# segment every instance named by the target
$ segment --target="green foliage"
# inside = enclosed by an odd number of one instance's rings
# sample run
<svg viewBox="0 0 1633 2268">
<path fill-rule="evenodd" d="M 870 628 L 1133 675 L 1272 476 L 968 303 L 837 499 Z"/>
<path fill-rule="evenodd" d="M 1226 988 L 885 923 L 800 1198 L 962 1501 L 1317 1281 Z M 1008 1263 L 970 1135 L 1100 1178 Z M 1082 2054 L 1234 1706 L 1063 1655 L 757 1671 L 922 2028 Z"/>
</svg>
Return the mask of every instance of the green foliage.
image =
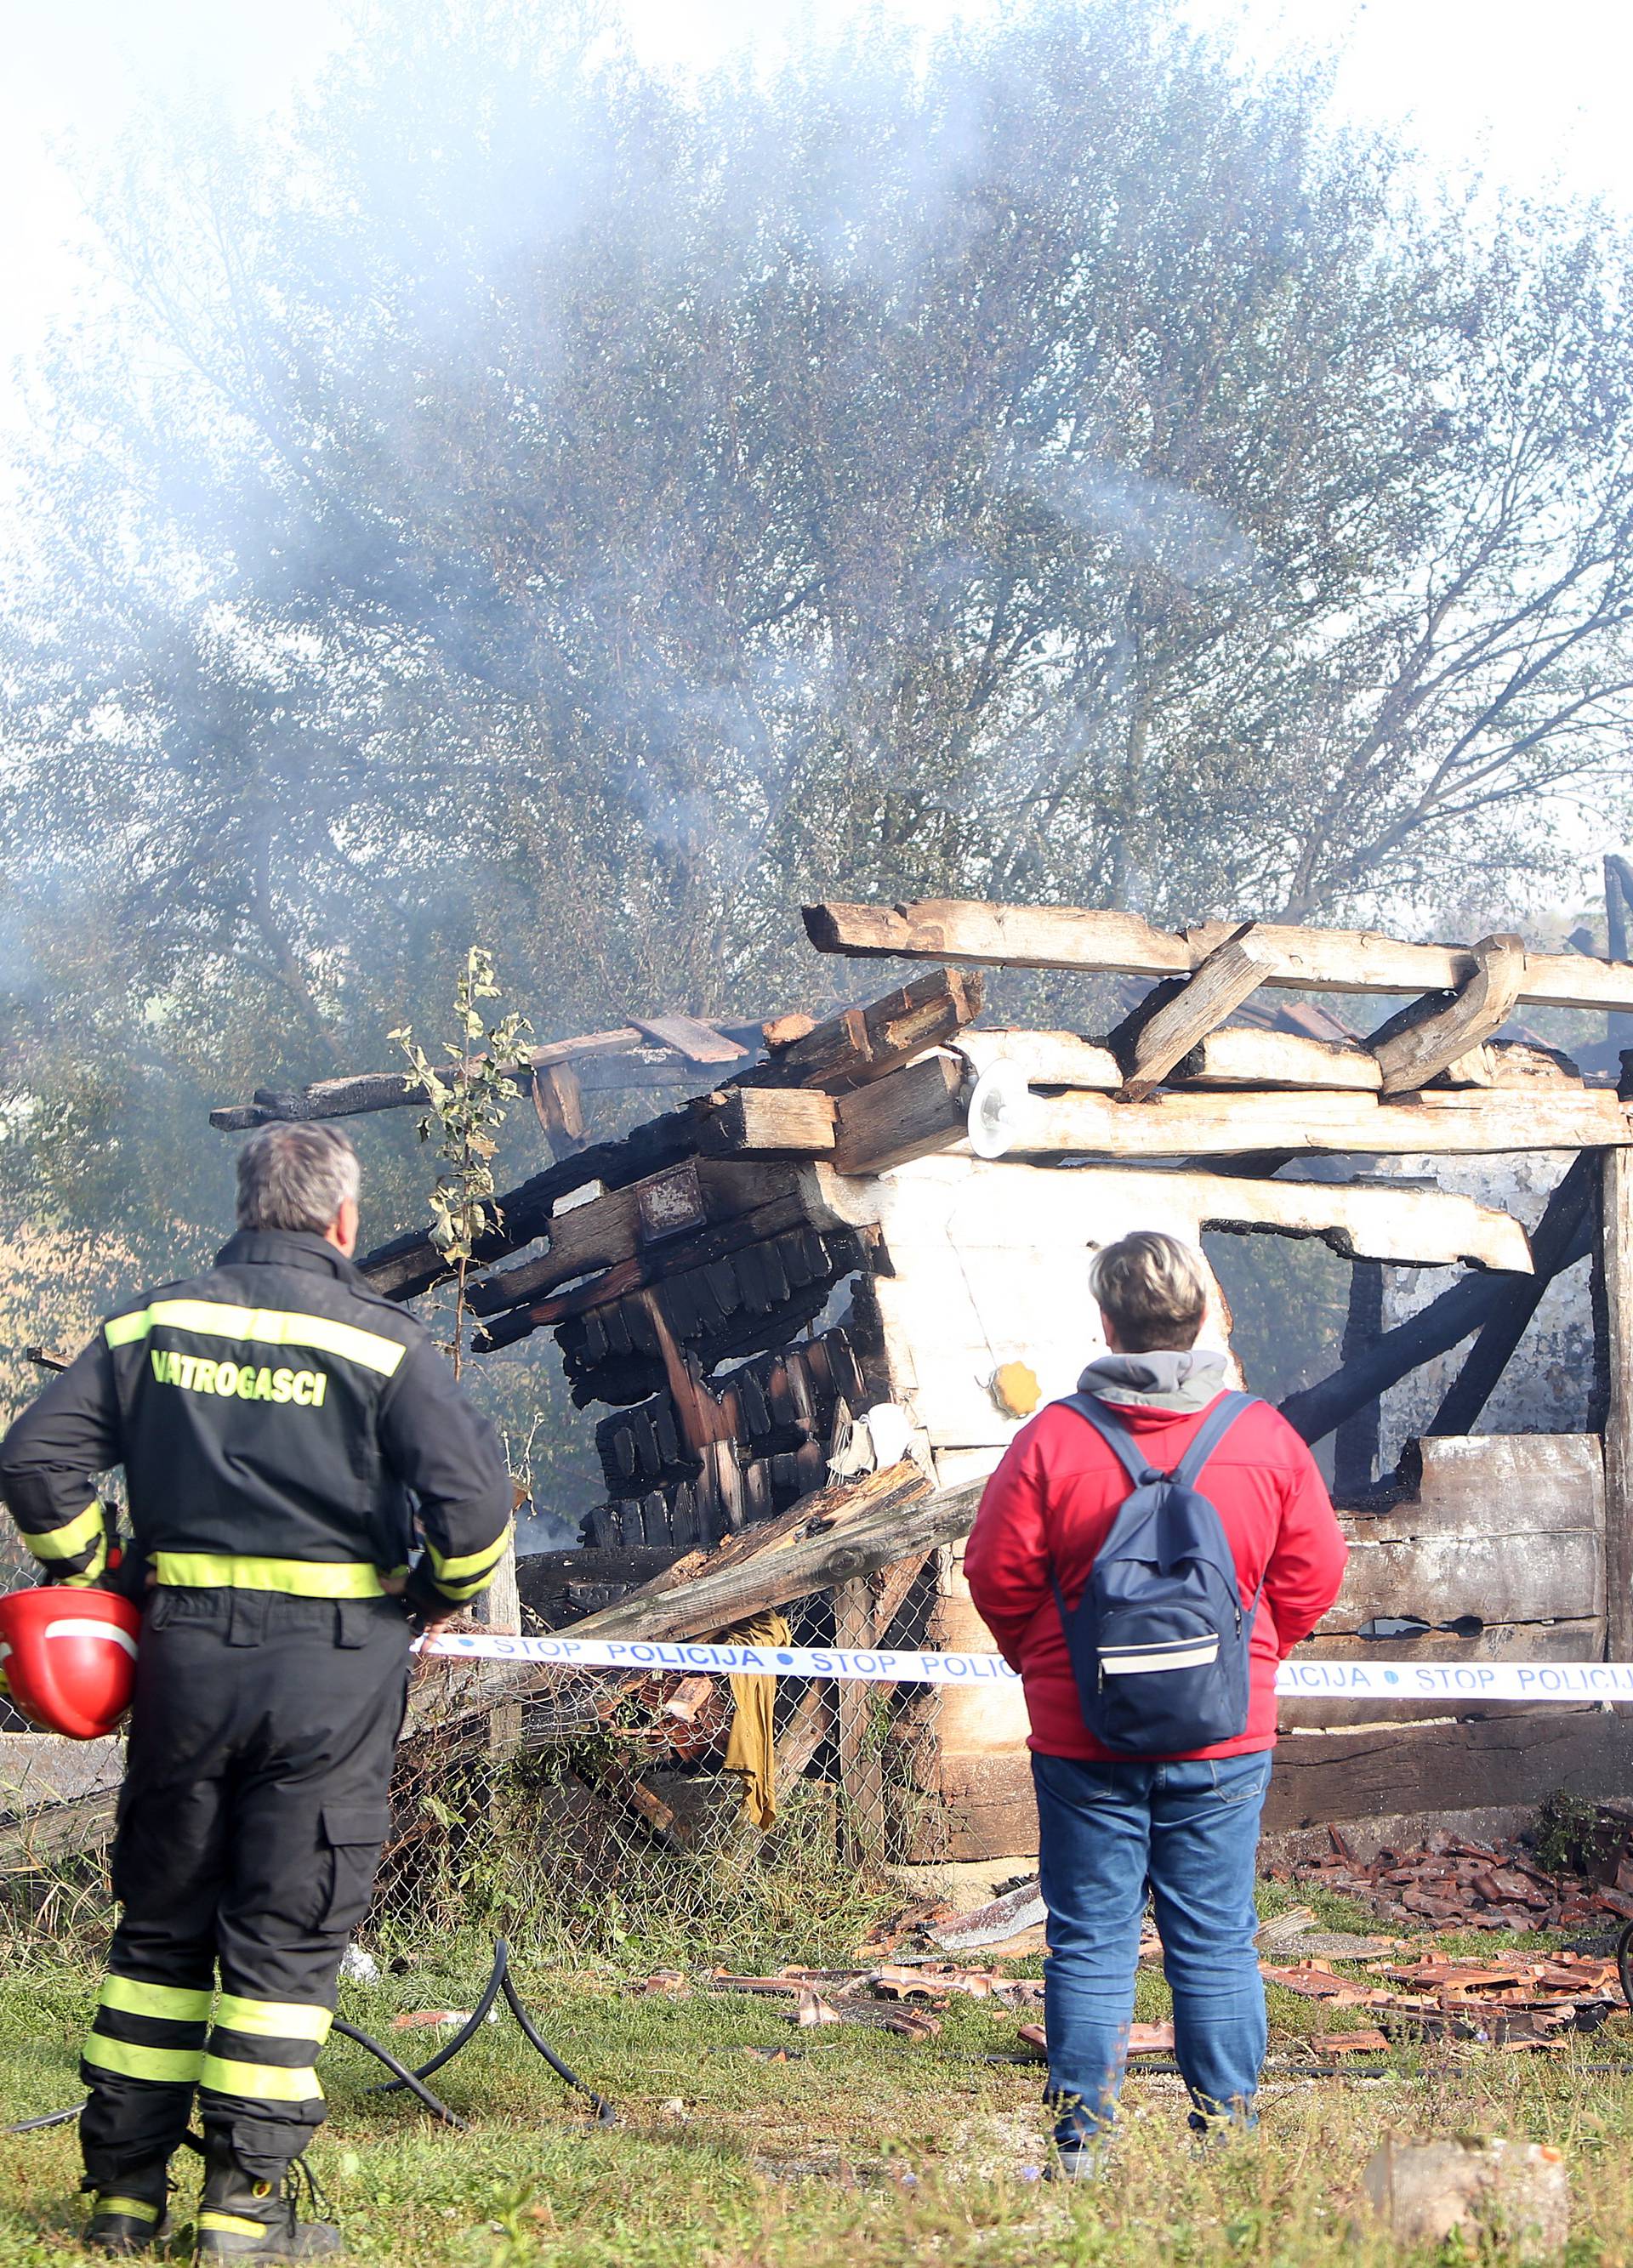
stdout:
<svg viewBox="0 0 1633 2268">
<path fill-rule="evenodd" d="M 405 1024 L 388 1033 L 388 1040 L 403 1053 L 425 1093 L 428 1108 L 416 1128 L 422 1145 L 435 1140 L 440 1168 L 430 1196 L 431 1238 L 454 1273 L 458 1287 L 451 1346 L 456 1376 L 462 1368 L 465 1285 L 476 1243 L 484 1231 L 503 1225 L 492 1162 L 499 1150 L 498 1136 L 514 1097 L 516 1058 L 521 1035 L 532 1028 L 525 1017 L 513 1011 L 490 1025 L 483 1003 L 499 998 L 491 954 L 482 946 L 469 946 L 454 986 L 454 1012 L 459 1039 L 444 1043 L 445 1067 L 434 1063 Z"/>
<path fill-rule="evenodd" d="M 1550 1870 L 1580 1872 L 1593 1855 L 1600 1808 L 1596 1802 L 1562 1788 L 1552 1792 L 1540 1807 L 1535 1845 L 1539 1864 Z"/>
<path fill-rule="evenodd" d="M 1230 1341 L 1250 1391 L 1275 1403 L 1337 1366 L 1348 1310 L 1351 1263 L 1333 1253 L 1320 1239 L 1236 1234 L 1210 1229 L 1202 1238 L 1204 1248 L 1227 1302 L 1231 1318 Z"/>
<path fill-rule="evenodd" d="M 499 998 L 491 954 L 481 946 L 471 946 L 455 982 L 454 1006 L 461 1039 L 444 1044 L 447 1073 L 435 1064 L 405 1024 L 387 1035 L 406 1057 L 426 1094 L 429 1108 L 416 1127 L 422 1145 L 435 1139 L 441 1167 L 431 1197 L 432 1240 L 453 1266 L 469 1263 L 476 1241 L 488 1228 L 502 1226 L 502 1213 L 496 1203 L 492 1161 L 499 1148 L 497 1135 L 514 1096 L 515 1060 L 521 1035 L 532 1028 L 524 1016 L 513 1012 L 489 1026 L 480 1003 Z"/>
</svg>

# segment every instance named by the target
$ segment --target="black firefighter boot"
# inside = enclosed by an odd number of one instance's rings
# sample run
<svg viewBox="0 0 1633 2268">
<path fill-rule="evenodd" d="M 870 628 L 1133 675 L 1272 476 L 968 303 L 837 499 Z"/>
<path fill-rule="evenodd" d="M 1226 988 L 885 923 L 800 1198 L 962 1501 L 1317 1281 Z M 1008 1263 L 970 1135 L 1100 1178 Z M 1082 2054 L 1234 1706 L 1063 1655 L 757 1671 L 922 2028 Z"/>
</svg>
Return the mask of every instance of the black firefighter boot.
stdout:
<svg viewBox="0 0 1633 2268">
<path fill-rule="evenodd" d="M 130 2256 L 151 2250 L 167 2232 L 168 2159 L 161 2158 L 133 2169 L 104 2184 L 94 2185 L 92 2213 L 83 2240 L 85 2250 L 117 2256 Z"/>
<path fill-rule="evenodd" d="M 246 2263 L 285 2263 L 335 2255 L 342 2250 L 339 2228 L 327 2222 L 298 2220 L 296 2207 L 296 2183 L 290 2167 L 282 2168 L 272 2180 L 257 2179 L 240 2164 L 233 2149 L 230 2135 L 217 2129 L 206 2130 L 206 2176 L 197 2215 L 197 2260 L 231 2260 Z M 302 2161 L 297 2161 L 310 2189 L 314 2186 Z"/>
</svg>

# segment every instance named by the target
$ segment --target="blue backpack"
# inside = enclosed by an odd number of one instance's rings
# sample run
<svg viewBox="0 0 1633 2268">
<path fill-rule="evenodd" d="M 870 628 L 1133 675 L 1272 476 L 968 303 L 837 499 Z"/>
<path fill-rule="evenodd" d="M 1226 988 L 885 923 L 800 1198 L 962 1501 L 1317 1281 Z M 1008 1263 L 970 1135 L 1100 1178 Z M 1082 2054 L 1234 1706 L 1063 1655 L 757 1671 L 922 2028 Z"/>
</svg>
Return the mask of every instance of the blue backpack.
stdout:
<svg viewBox="0 0 1633 2268">
<path fill-rule="evenodd" d="M 1105 1403 L 1083 1393 L 1063 1401 L 1104 1437 L 1134 1484 L 1095 1559 L 1077 1607 L 1068 1609 L 1052 1565 L 1050 1572 L 1086 1727 L 1105 1748 L 1133 1756 L 1177 1756 L 1234 1738 L 1246 1730 L 1249 1700 L 1249 1644 L 1258 1602 L 1244 1614 L 1233 1556 L 1217 1510 L 1195 1485 L 1205 1464 L 1227 1432 L 1256 1397 L 1235 1391 L 1224 1395 L 1207 1417 L 1171 1474 L 1151 1468 L 1133 1433 Z"/>
</svg>

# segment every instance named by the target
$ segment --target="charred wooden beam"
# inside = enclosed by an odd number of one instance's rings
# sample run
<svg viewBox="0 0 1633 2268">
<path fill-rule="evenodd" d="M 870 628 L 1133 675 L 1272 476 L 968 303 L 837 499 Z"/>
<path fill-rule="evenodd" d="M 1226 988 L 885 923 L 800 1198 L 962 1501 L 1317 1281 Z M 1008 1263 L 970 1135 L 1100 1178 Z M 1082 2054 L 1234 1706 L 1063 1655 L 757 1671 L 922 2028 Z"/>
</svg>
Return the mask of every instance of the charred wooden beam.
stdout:
<svg viewBox="0 0 1633 2268">
<path fill-rule="evenodd" d="M 1472 1432 L 1559 1268 L 1567 1241 L 1577 1238 L 1592 1206 L 1600 1162 L 1597 1152 L 1583 1152 L 1566 1171 L 1555 1193 L 1563 1202 L 1549 1207 L 1533 1241 L 1534 1274 L 1494 1285 L 1494 1299 L 1463 1366 L 1444 1395 L 1428 1430 L 1435 1435 L 1463 1435 Z"/>
<path fill-rule="evenodd" d="M 817 949 L 856 957 L 927 959 L 973 965 L 1067 968 L 1156 977 L 1186 976 L 1233 933 L 1236 925 L 1216 921 L 1168 933 L 1130 914 L 1077 909 L 1009 906 L 973 901 L 935 900 L 896 908 L 828 902 L 802 909 L 807 932 Z M 1472 950 L 1459 945 L 1408 943 L 1371 932 L 1326 930 L 1263 923 L 1254 926 L 1254 944 L 1274 956 L 1267 984 L 1348 993 L 1417 993 L 1459 990 L 1477 971 Z M 1518 998 L 1541 1004 L 1613 1011 L 1633 1009 L 1633 965 L 1569 954 L 1529 956 Z"/>
<path fill-rule="evenodd" d="M 1539 1086 L 1579 1086 L 1584 1084 L 1580 1069 L 1564 1051 L 1517 1040 L 1491 1040 L 1463 1052 L 1439 1074 L 1436 1083 L 1475 1087 L 1507 1087 L 1526 1090 Z"/>
<path fill-rule="evenodd" d="M 500 1070 L 520 1087 L 526 1087 L 536 1075 L 563 1066 L 573 1066 L 586 1090 L 684 1082 L 702 1068 L 712 1073 L 723 1064 L 750 1062 L 759 1046 L 759 1026 L 710 1025 L 691 1018 L 659 1018 L 539 1045 L 525 1050 Z M 324 1120 L 426 1104 L 425 1086 L 403 1072 L 367 1072 L 321 1080 L 297 1089 L 256 1089 L 249 1106 L 224 1106 L 210 1112 L 210 1123 L 218 1130 L 244 1131 L 273 1122 Z M 672 1028 L 675 1040 L 658 1036 Z"/>
<path fill-rule="evenodd" d="M 677 1581 L 675 1569 L 659 1580 L 668 1587 L 632 1595 L 580 1626 L 579 1634 L 634 1639 L 698 1636 L 923 1550 L 966 1535 L 976 1513 L 984 1482 L 933 1492 L 919 1469 L 905 1462 L 841 1488 L 823 1491 L 777 1521 L 731 1540 L 701 1570 Z"/>
<path fill-rule="evenodd" d="M 655 1018 L 632 1020 L 646 1037 L 679 1055 L 691 1064 L 709 1068 L 741 1062 L 752 1051 L 739 1038 L 701 1019 L 671 1013 Z"/>
<path fill-rule="evenodd" d="M 1511 1709 L 1501 1717 L 1456 1727 L 1383 1724 L 1375 1731 L 1304 1734 L 1280 1744 L 1264 1815 L 1268 1833 L 1405 1812 L 1444 1812 L 1452 1788 L 1460 1807 L 1533 1806 L 1563 1786 L 1578 1793 L 1611 1796 L 1624 1793 L 1633 1770 L 1633 1727 L 1622 1713 L 1555 1709 Z"/>
<path fill-rule="evenodd" d="M 660 1285 L 665 1312 L 677 1337 L 707 1370 L 725 1360 L 786 1344 L 822 1311 L 837 1280 L 861 1269 L 871 1229 L 818 1231 L 803 1225 L 768 1241 L 673 1274 Z M 649 1306 L 638 1296 L 608 1297 L 561 1325 L 558 1333 L 575 1404 L 599 1400 L 629 1404 L 663 1384 L 661 1351 L 653 1329 Z M 810 1342 L 806 1359 L 820 1364 L 824 1341 Z M 857 1407 L 848 1385 L 839 1388 Z"/>
<path fill-rule="evenodd" d="M 877 1174 L 948 1147 L 963 1138 L 965 1128 L 963 1067 L 958 1058 L 938 1051 L 839 1099 L 831 1163 L 843 1174 Z"/>
<path fill-rule="evenodd" d="M 722 1025 L 678 1014 L 632 1020 L 630 1025 L 528 1049 L 505 1069 L 519 1086 L 533 1083 L 548 1136 L 563 1145 L 571 1138 L 549 1116 L 565 1079 L 575 1078 L 585 1091 L 679 1083 L 736 1064 L 733 1081 L 772 1088 L 809 1087 L 836 1094 L 877 1078 L 957 1033 L 979 1012 L 983 990 L 979 974 L 943 968 L 927 972 L 880 999 L 818 1023 L 805 1016 L 761 1027 Z M 225 1106 L 210 1113 L 217 1130 L 242 1131 L 275 1121 L 325 1119 L 426 1104 L 425 1088 L 406 1074 L 388 1072 L 329 1079 L 299 1089 L 257 1090 L 250 1106 Z M 770 1062 L 753 1063 L 763 1037 L 772 1051 Z"/>
<path fill-rule="evenodd" d="M 574 1279 L 615 1264 L 647 1247 L 661 1245 L 802 1194 L 800 1170 L 796 1165 L 699 1160 L 687 1160 L 664 1172 L 552 1215 L 538 1233 L 548 1240 L 548 1253 L 501 1272 L 477 1278 L 469 1286 L 468 1302 L 479 1315 L 493 1314 L 522 1304 Z"/>
<path fill-rule="evenodd" d="M 499 1197 L 499 1224 L 477 1239 L 472 1257 L 484 1268 L 513 1254 L 544 1232 L 559 1199 L 598 1181 L 610 1189 L 622 1189 L 693 1155 L 697 1143 L 697 1121 L 684 1108 L 647 1122 L 620 1139 L 596 1144 L 575 1156 L 559 1161 Z M 447 1264 L 425 1232 L 411 1232 L 373 1250 L 357 1263 L 374 1288 L 394 1300 L 415 1297 L 447 1276 Z"/>
<path fill-rule="evenodd" d="M 1533 1263 L 1526 1231 L 1510 1214 L 1454 1193 L 1381 1180 L 1337 1183 L 1204 1174 L 1162 1175 L 1162 1182 L 1193 1193 L 1200 1226 L 1228 1233 L 1256 1230 L 1296 1236 L 1318 1236 L 1341 1257 L 1434 1266 L 1459 1261 L 1480 1269 L 1511 1271 L 1527 1278 Z"/>
<path fill-rule="evenodd" d="M 853 1008 L 785 1038 L 773 1037 L 780 1027 L 765 1027 L 771 1060 L 743 1075 L 743 1085 L 764 1087 L 802 1086 L 836 1094 L 879 1079 L 928 1049 L 950 1040 L 981 1011 L 984 987 L 978 973 L 936 968 L 867 1006 Z"/>
<path fill-rule="evenodd" d="M 477 1351 L 490 1351 L 611 1300 L 620 1299 L 682 1272 L 699 1268 L 804 1226 L 809 1217 L 803 1200 L 796 1192 L 706 1229 L 677 1243 L 655 1246 L 629 1255 L 573 1289 L 494 1314 L 472 1344 Z"/>
<path fill-rule="evenodd" d="M 1557 1186 L 1532 1238 L 1534 1276 L 1518 1279 L 1499 1273 L 1464 1278 L 1410 1319 L 1381 1336 L 1362 1355 L 1319 1382 L 1291 1395 L 1281 1404 L 1282 1413 L 1307 1442 L 1316 1441 L 1416 1367 L 1452 1348 L 1503 1309 L 1506 1293 L 1517 1284 L 1542 1285 L 1589 1254 L 1593 1206 L 1593 1168 L 1587 1160 L 1578 1160 Z"/>
<path fill-rule="evenodd" d="M 716 1092 L 696 1104 L 696 1146 L 703 1155 L 716 1157 L 740 1155 L 805 1157 L 825 1154 L 834 1147 L 835 1105 L 826 1094 L 804 1088 L 764 1089 L 743 1086 Z"/>
<path fill-rule="evenodd" d="M 535 1070 L 531 1083 L 536 1113 L 551 1153 L 558 1160 L 576 1155 L 588 1145 L 581 1087 L 572 1064 L 565 1062 Z"/>
<path fill-rule="evenodd" d="M 1334 1429 L 1334 1492 L 1338 1500 L 1367 1493 L 1373 1483 L 1378 1462 L 1381 1409 L 1376 1396 Z M 1357 1261 L 1352 1267 L 1346 1322 L 1340 1351 L 1341 1364 L 1352 1363 L 1367 1352 L 1383 1334 L 1383 1265 L 1376 1261 Z"/>
</svg>

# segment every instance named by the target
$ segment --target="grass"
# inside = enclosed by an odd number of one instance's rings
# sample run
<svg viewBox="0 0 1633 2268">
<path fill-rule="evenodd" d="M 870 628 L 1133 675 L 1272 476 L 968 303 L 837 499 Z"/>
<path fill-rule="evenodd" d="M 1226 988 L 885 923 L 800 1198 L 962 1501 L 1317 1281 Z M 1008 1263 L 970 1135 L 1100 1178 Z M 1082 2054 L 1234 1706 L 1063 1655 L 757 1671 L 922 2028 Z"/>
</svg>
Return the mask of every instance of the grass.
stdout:
<svg viewBox="0 0 1633 2268">
<path fill-rule="evenodd" d="M 1278 2081 L 1267 2089 L 1260 2134 L 1201 2161 L 1189 2153 L 1177 2080 L 1131 2080 L 1125 2126 L 1105 2181 L 1070 2191 L 1037 2182 L 1045 2135 L 1038 2067 L 986 2058 L 1014 2051 L 1016 2014 L 955 2000 L 938 2039 L 920 2045 L 853 2027 L 799 2034 L 771 2001 L 745 1995 L 636 1996 L 612 1965 L 549 1970 L 518 1948 L 517 1977 L 558 2051 L 620 2107 L 618 2127 L 597 2130 L 506 2021 L 487 2029 L 437 2083 L 472 2131 L 439 2130 L 406 2097 L 369 2095 L 377 2066 L 339 2041 L 322 2058 L 332 2115 L 311 2156 L 358 2261 L 469 2268 L 891 2268 L 933 2261 L 944 2268 L 1180 2268 L 1324 2262 L 1340 2252 L 1363 2268 L 1408 2258 L 1376 2233 L 1351 2230 L 1356 2177 L 1383 2132 L 1498 2132 L 1555 2144 L 1570 2164 L 1577 2220 L 1568 2268 L 1633 2268 L 1633 2078 L 1596 2074 L 1588 2066 L 1633 2059 L 1629 2019 L 1546 2057 L 1476 2051 L 1378 2080 Z M 0 2114 L 15 2120 L 76 2098 L 75 2056 L 96 1989 L 92 1970 L 59 1963 L 12 1970 L 0 1986 Z M 76 2259 L 78 2158 L 71 2128 L 0 2141 L 0 2268 Z M 370 1988 L 345 1987 L 342 2013 L 382 2036 L 400 2009 L 469 2006 L 486 1970 L 486 1948 L 468 1937 Z M 1272 1988 L 1272 2054 L 1296 2054 L 1307 2034 L 1360 2021 Z M 1142 1975 L 1139 2014 L 1156 2018 L 1167 2005 L 1161 1979 Z M 785 2063 L 745 2055 L 755 2045 L 806 2050 Z"/>
</svg>

